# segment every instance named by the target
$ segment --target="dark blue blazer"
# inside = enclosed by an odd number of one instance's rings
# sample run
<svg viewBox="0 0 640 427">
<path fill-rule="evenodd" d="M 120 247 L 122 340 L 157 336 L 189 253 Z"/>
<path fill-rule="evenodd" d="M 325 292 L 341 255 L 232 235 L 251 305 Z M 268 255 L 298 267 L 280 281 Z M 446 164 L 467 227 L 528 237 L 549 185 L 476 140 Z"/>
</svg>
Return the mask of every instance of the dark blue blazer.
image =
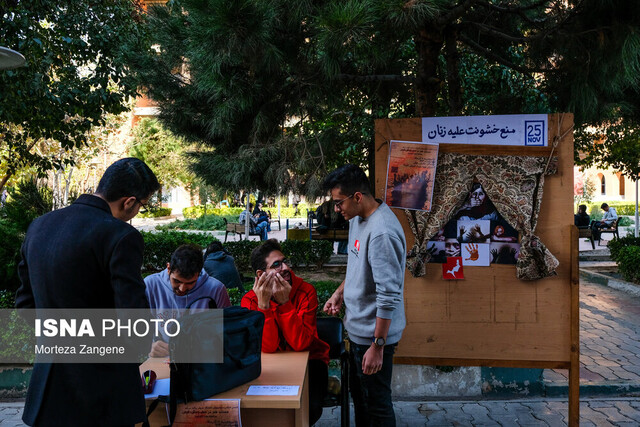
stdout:
<svg viewBox="0 0 640 427">
<path fill-rule="evenodd" d="M 18 267 L 22 285 L 16 293 L 16 308 L 148 308 L 144 282 L 141 276 L 141 269 L 144 244 L 141 234 L 129 224 L 113 217 L 108 204 L 96 196 L 82 195 L 71 206 L 48 213 L 34 220 L 28 229 L 22 249 L 22 261 Z M 22 420 L 29 425 L 56 425 L 67 426 L 96 425 L 130 425 L 145 420 L 145 405 L 137 364 L 55 364 L 41 363 L 34 365 Z"/>
</svg>

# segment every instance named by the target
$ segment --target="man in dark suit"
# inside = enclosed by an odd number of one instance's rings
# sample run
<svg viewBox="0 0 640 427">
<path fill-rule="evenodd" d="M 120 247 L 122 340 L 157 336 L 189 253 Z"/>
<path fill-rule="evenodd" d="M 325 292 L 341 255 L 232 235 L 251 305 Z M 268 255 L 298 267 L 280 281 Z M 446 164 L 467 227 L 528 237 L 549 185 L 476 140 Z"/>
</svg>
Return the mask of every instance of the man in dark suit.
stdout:
<svg viewBox="0 0 640 427">
<path fill-rule="evenodd" d="M 45 214 L 33 221 L 28 230 L 22 249 L 22 261 L 19 266 L 19 274 L 22 284 L 16 295 L 16 308 L 148 308 L 141 271 L 144 244 L 141 234 L 126 222 L 135 216 L 159 187 L 156 177 L 145 163 L 136 158 L 124 158 L 113 163 L 105 172 L 94 195 L 83 194 L 71 206 Z M 145 406 L 138 369 L 135 364 L 91 364 L 35 363 L 27 395 L 23 420 L 28 425 L 52 425 L 69 426 L 92 425 L 132 425 L 145 419 Z"/>
</svg>

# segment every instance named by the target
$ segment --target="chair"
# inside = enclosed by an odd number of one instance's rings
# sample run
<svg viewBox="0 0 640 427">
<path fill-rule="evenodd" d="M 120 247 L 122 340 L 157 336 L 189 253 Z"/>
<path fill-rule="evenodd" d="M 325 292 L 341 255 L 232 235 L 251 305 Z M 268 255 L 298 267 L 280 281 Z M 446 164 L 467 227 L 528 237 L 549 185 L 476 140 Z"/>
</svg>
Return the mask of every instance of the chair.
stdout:
<svg viewBox="0 0 640 427">
<path fill-rule="evenodd" d="M 345 346 L 345 340 L 343 334 L 343 327 L 342 320 L 336 317 L 317 317 L 317 329 L 319 338 L 329 344 L 330 347 L 329 358 L 339 360 L 341 371 L 341 382 L 340 393 L 338 401 L 331 401 L 327 402 L 330 398 L 325 401 L 324 407 L 339 405 L 341 406 L 341 426 L 349 426 L 349 413 L 350 409 L 348 380 L 349 376 L 348 352 Z"/>
<path fill-rule="evenodd" d="M 621 217 L 618 217 L 613 224 L 609 227 L 600 229 L 600 237 L 599 241 L 598 246 L 601 246 L 601 240 L 602 234 L 607 233 L 612 233 L 615 237 L 619 239 L 619 234 L 618 227 Z"/>
<path fill-rule="evenodd" d="M 593 249 L 595 250 L 595 245 L 591 228 L 589 226 L 585 226 L 583 227 L 577 227 L 579 232 L 579 238 L 588 238 L 590 241 Z"/>
</svg>

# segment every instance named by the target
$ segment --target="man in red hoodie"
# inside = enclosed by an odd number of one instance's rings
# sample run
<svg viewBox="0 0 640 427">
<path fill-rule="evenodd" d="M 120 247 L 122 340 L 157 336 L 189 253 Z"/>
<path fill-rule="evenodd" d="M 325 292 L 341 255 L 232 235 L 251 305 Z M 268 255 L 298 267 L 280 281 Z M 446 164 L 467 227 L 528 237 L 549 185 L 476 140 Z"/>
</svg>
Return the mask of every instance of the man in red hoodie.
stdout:
<svg viewBox="0 0 640 427">
<path fill-rule="evenodd" d="M 329 345 L 318 338 L 316 323 L 316 314 L 318 306 L 317 295 L 315 288 L 298 277 L 291 270 L 278 242 L 273 238 L 254 249 L 251 255 L 251 263 L 256 275 L 253 288 L 242 298 L 241 305 L 246 308 L 262 312 L 265 316 L 262 344 L 262 351 L 269 353 L 280 350 L 299 351 L 309 351 L 309 421 L 312 426 L 322 415 L 322 403 L 327 391 L 329 351 Z"/>
</svg>

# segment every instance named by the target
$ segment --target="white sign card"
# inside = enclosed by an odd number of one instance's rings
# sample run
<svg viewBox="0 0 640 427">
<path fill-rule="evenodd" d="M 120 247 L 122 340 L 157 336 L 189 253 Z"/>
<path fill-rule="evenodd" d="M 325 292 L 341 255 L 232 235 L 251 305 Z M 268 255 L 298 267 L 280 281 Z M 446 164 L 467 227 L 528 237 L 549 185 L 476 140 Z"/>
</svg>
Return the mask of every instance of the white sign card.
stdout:
<svg viewBox="0 0 640 427">
<path fill-rule="evenodd" d="M 515 146 L 533 146 L 542 147 L 548 145 L 548 116 L 544 114 L 531 114 L 527 115 L 462 116 L 444 117 L 422 117 L 422 138 L 423 142 Z"/>
<path fill-rule="evenodd" d="M 266 386 L 251 385 L 247 391 L 247 395 L 266 396 L 296 396 L 299 390 L 299 386 L 275 385 L 264 385 Z"/>
</svg>

